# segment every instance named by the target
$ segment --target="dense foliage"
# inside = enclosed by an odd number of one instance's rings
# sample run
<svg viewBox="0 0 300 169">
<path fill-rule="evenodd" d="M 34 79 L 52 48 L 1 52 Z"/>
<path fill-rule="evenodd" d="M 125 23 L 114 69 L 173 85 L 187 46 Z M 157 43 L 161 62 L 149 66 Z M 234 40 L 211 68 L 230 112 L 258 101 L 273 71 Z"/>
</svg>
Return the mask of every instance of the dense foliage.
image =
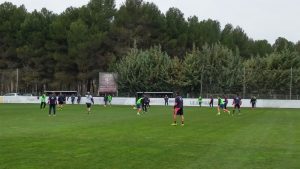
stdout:
<svg viewBox="0 0 300 169">
<path fill-rule="evenodd" d="M 38 11 L 28 12 L 23 5 L 18 7 L 10 3 L 6 2 L 0 5 L 0 92 L 14 91 L 16 86 L 16 68 L 19 72 L 19 90 L 25 92 L 39 92 L 45 89 L 62 90 L 77 90 L 82 92 L 88 90 L 96 93 L 97 87 L 98 71 L 118 71 L 120 90 L 129 92 L 151 90 L 151 91 L 174 90 L 178 89 L 192 93 L 229 93 L 247 91 L 279 93 L 288 93 L 291 83 L 293 88 L 293 94 L 299 94 L 300 42 L 295 44 L 280 36 L 273 45 L 265 40 L 253 40 L 240 28 L 228 24 L 222 29 L 218 21 L 209 19 L 200 21 L 195 15 L 185 19 L 184 15 L 178 8 L 170 8 L 164 15 L 155 4 L 136 0 L 127 0 L 120 8 L 116 9 L 114 0 L 91 0 L 88 4 L 79 8 L 69 8 L 59 15 L 45 9 Z M 292 82 L 290 75 L 293 67 L 293 77 Z"/>
</svg>

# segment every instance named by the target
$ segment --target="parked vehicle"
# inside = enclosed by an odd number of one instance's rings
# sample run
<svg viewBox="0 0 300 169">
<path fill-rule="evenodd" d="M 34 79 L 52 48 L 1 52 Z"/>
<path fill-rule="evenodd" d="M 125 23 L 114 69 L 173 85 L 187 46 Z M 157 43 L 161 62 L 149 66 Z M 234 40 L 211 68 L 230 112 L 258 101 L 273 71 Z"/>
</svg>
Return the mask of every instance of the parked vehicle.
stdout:
<svg viewBox="0 0 300 169">
<path fill-rule="evenodd" d="M 8 93 L 3 96 L 20 96 L 20 94 L 18 93 Z"/>
<path fill-rule="evenodd" d="M 25 93 L 20 96 L 33 96 L 33 94 L 29 93 Z"/>
</svg>

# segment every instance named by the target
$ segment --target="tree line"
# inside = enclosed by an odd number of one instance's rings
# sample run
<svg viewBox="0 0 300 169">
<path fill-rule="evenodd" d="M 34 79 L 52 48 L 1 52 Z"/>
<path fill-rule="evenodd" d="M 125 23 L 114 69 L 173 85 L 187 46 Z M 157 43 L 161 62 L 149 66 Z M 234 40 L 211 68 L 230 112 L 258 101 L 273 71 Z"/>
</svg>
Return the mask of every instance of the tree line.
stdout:
<svg viewBox="0 0 300 169">
<path fill-rule="evenodd" d="M 60 14 L 56 14 L 44 8 L 39 11 L 28 12 L 24 6 L 17 6 L 7 2 L 0 4 L 0 72 L 1 92 L 15 89 L 16 77 L 14 70 L 18 69 L 19 75 L 19 90 L 25 92 L 49 90 L 60 90 L 97 91 L 98 73 L 102 71 L 115 71 L 119 73 L 119 86 L 121 92 L 146 91 L 181 90 L 186 92 L 197 93 L 237 92 L 250 91 L 273 93 L 286 93 L 292 86 L 294 94 L 299 94 L 299 64 L 300 42 L 294 43 L 280 36 L 272 45 L 266 40 L 254 40 L 247 36 L 242 28 L 227 24 L 223 29 L 218 21 L 209 19 L 200 21 L 196 16 L 191 16 L 186 19 L 183 13 L 178 8 L 170 8 L 165 14 L 153 3 L 145 2 L 141 0 L 127 0 L 117 10 L 114 0 L 91 0 L 88 4 L 78 8 L 70 7 Z M 294 78 L 291 80 L 291 67 Z"/>
<path fill-rule="evenodd" d="M 266 98 L 291 99 L 299 99 L 300 61 L 300 57 L 298 52 L 286 50 L 278 52 L 273 52 L 263 57 L 252 58 L 244 60 L 238 51 L 234 52 L 220 43 L 211 45 L 205 45 L 201 48 L 194 47 L 191 51 L 187 52 L 182 60 L 177 57 L 171 57 L 158 46 L 145 50 L 134 48 L 116 64 L 113 70 L 119 74 L 118 82 L 120 90 L 128 92 L 132 95 L 137 91 L 181 91 L 184 93 L 189 93 L 193 98 L 201 95 L 205 97 L 215 94 L 219 96 L 226 94 L 238 94 L 249 99 L 253 94 L 262 98 Z"/>
</svg>

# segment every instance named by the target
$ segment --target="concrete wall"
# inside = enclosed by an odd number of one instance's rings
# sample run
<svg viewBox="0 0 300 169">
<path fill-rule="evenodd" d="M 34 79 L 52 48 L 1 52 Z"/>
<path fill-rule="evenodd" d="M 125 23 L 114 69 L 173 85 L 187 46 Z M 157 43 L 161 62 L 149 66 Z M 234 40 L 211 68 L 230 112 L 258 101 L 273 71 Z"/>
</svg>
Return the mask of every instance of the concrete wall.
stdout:
<svg viewBox="0 0 300 169">
<path fill-rule="evenodd" d="M 268 100 L 266 99 L 262 100 L 258 99 L 257 102 L 257 107 L 281 108 L 300 108 L 300 100 Z M 35 96 L 0 96 L 0 103 L 40 103 L 40 100 Z M 119 105 L 135 105 L 135 98 L 123 97 L 113 97 L 112 104 Z M 193 99 L 185 98 L 184 101 L 184 106 L 198 106 L 198 101 L 197 99 Z M 164 99 L 162 98 L 150 98 L 150 105 L 164 105 Z M 243 99 L 242 102 L 242 107 L 251 107 L 250 100 L 251 99 Z M 94 97 L 95 104 L 104 104 L 104 100 L 103 97 Z M 202 106 L 206 107 L 209 106 L 209 99 L 203 99 Z M 175 105 L 174 104 L 174 98 L 170 98 L 169 101 L 169 106 Z M 229 99 L 228 107 L 232 107 L 232 99 Z M 82 97 L 81 102 L 81 104 L 85 104 L 85 97 Z M 214 106 L 218 105 L 217 104 L 217 99 L 214 99 Z M 66 104 L 71 104 L 71 102 L 70 97 Z"/>
</svg>

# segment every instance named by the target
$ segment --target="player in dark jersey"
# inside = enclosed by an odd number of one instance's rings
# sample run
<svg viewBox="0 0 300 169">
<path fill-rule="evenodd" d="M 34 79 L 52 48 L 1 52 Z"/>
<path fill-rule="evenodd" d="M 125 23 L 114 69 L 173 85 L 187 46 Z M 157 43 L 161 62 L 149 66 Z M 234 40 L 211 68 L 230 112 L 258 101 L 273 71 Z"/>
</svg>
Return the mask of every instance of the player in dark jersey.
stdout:
<svg viewBox="0 0 300 169">
<path fill-rule="evenodd" d="M 52 93 L 52 95 L 50 95 L 48 99 L 49 109 L 49 116 L 51 116 L 51 110 L 53 110 L 53 115 L 56 116 L 56 111 L 57 99 L 55 93 Z"/>
<path fill-rule="evenodd" d="M 58 97 L 59 110 L 62 110 L 65 99 L 65 98 L 62 94 L 61 92 L 60 95 Z"/>
<path fill-rule="evenodd" d="M 224 108 L 227 109 L 228 100 L 227 96 L 224 96 Z"/>
<path fill-rule="evenodd" d="M 81 96 L 78 92 L 77 99 L 77 104 L 80 104 L 81 100 Z"/>
<path fill-rule="evenodd" d="M 74 104 L 75 100 L 75 95 L 73 93 L 71 96 L 71 103 Z"/>
<path fill-rule="evenodd" d="M 237 94 L 233 99 L 233 105 L 234 107 L 232 115 L 236 114 L 235 113 L 235 110 L 238 109 L 238 113 L 240 114 L 240 107 L 242 103 L 241 99 Z"/>
<path fill-rule="evenodd" d="M 149 103 L 150 105 L 150 99 L 145 95 L 144 94 L 143 102 L 144 108 L 143 106 L 143 111 L 146 112 L 148 111 L 149 106 L 150 107 Z"/>
<path fill-rule="evenodd" d="M 184 126 L 184 122 L 183 107 L 183 99 L 179 94 L 177 91 L 176 95 L 174 108 L 173 117 L 174 122 L 170 125 L 176 126 L 177 125 L 177 121 L 176 119 L 177 115 L 180 115 L 181 117 L 181 125 Z"/>
<path fill-rule="evenodd" d="M 250 101 L 250 102 L 252 106 L 252 108 L 255 108 L 256 106 L 256 102 L 257 100 L 255 96 L 253 96 Z"/>
<path fill-rule="evenodd" d="M 108 97 L 105 93 L 104 98 L 104 107 L 108 106 L 107 105 L 108 99 Z"/>
<path fill-rule="evenodd" d="M 213 104 L 214 100 L 212 95 L 210 98 L 209 106 L 212 107 L 213 107 Z"/>
<path fill-rule="evenodd" d="M 164 98 L 165 102 L 165 106 L 168 106 L 169 98 L 166 94 Z"/>
<path fill-rule="evenodd" d="M 147 103 L 147 99 L 146 95 L 144 95 L 141 101 L 141 104 L 143 112 L 147 112 L 147 104 L 146 101 Z"/>
</svg>

